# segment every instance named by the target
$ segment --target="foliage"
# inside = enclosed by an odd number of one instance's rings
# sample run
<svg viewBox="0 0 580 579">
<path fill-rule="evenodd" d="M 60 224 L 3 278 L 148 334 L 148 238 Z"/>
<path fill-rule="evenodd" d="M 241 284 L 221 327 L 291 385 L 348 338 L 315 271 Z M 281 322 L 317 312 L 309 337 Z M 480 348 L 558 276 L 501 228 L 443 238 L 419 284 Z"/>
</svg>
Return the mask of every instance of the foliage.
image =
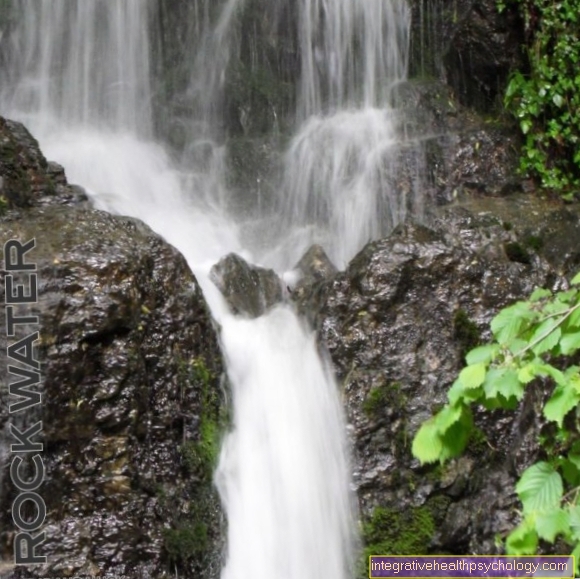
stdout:
<svg viewBox="0 0 580 579">
<path fill-rule="evenodd" d="M 515 409 L 523 397 L 527 387 L 541 379 L 553 385 L 553 391 L 543 407 L 543 415 L 549 425 L 541 440 L 548 458 L 534 464 L 524 471 L 515 489 L 522 503 L 522 521 L 507 538 L 506 551 L 516 555 L 535 553 L 540 539 L 552 543 L 559 537 L 572 546 L 574 555 L 580 554 L 580 413 L 577 408 L 580 401 L 580 368 L 572 363 L 575 355 L 580 349 L 580 273 L 571 282 L 572 289 L 556 293 L 543 289 L 536 289 L 527 301 L 521 301 L 501 310 L 490 324 L 494 339 L 491 343 L 474 348 L 466 356 L 467 365 L 461 372 L 448 393 L 448 403 L 434 416 L 423 424 L 414 438 L 412 452 L 423 463 L 442 462 L 461 454 L 474 431 L 471 406 L 478 402 L 488 409 Z"/>
<path fill-rule="evenodd" d="M 508 2 L 517 4 L 524 18 L 528 43 L 529 73 L 515 72 L 512 76 L 505 94 L 505 107 L 516 116 L 525 139 L 520 165 L 522 172 L 540 177 L 543 186 L 561 191 L 565 197 L 572 197 L 575 190 L 580 187 L 580 75 L 579 71 L 580 55 L 580 16 L 578 0 L 499 0 L 498 5 L 502 11 Z"/>
</svg>

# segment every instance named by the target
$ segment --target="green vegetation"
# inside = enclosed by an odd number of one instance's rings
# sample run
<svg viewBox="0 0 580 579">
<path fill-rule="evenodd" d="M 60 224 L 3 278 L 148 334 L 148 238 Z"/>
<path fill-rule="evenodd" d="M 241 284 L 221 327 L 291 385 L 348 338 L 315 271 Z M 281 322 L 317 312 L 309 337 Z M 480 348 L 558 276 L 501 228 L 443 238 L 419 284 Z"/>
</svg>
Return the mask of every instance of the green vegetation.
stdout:
<svg viewBox="0 0 580 579">
<path fill-rule="evenodd" d="M 525 23 L 528 48 L 529 72 L 514 72 L 508 85 L 504 99 L 506 108 L 516 117 L 525 139 L 520 165 L 521 172 L 540 178 L 543 187 L 560 191 L 565 198 L 571 198 L 580 187 L 580 75 L 579 71 L 580 57 L 580 14 L 578 0 L 498 0 L 498 6 L 501 12 L 509 4 L 517 4 Z"/>
<path fill-rule="evenodd" d="M 466 356 L 467 365 L 461 372 L 449 391 L 447 405 L 422 425 L 415 437 L 412 448 L 413 453 L 422 463 L 443 462 L 462 453 L 474 431 L 471 406 L 477 402 L 488 409 L 515 409 L 529 386 L 542 382 L 552 385 L 553 390 L 543 406 L 542 415 L 548 423 L 539 441 L 544 449 L 544 459 L 537 462 L 524 471 L 515 488 L 522 504 L 521 523 L 507 537 L 505 547 L 509 554 L 534 554 L 540 540 L 553 543 L 557 540 L 569 544 L 573 555 L 580 555 L 580 367 L 574 364 L 580 349 L 580 273 L 571 280 L 572 289 L 556 293 L 543 289 L 536 289 L 527 301 L 521 301 L 503 309 L 491 322 L 493 342 L 472 349 Z"/>
<path fill-rule="evenodd" d="M 180 525 L 177 529 L 164 529 L 163 534 L 165 548 L 172 560 L 186 563 L 195 556 L 203 555 L 207 547 L 207 526 L 203 523 L 199 522 L 195 522 L 188 525 L 184 524 Z"/>
<path fill-rule="evenodd" d="M 194 561 L 197 566 L 207 555 L 210 542 L 209 536 L 213 515 L 211 511 L 212 506 L 217 500 L 212 483 L 212 478 L 219 454 L 221 436 L 227 424 L 227 417 L 216 388 L 215 376 L 208 367 L 204 359 L 200 357 L 189 361 L 183 359 L 178 366 L 178 378 L 182 393 L 194 391 L 199 393 L 199 419 L 196 438 L 183 442 L 180 449 L 183 470 L 189 475 L 186 490 L 188 498 L 188 513 L 177 513 L 172 523 L 172 528 L 163 530 L 164 547 L 170 561 L 177 564 L 186 566 Z M 167 497 L 162 487 L 156 494 L 167 508 L 171 508 L 172 497 Z"/>
<path fill-rule="evenodd" d="M 386 384 L 372 387 L 362 404 L 362 408 L 365 414 L 370 418 L 374 417 L 382 411 L 386 407 L 390 405 L 399 410 L 405 403 L 405 398 L 401 391 L 401 385 L 396 382 L 391 384 Z"/>
</svg>

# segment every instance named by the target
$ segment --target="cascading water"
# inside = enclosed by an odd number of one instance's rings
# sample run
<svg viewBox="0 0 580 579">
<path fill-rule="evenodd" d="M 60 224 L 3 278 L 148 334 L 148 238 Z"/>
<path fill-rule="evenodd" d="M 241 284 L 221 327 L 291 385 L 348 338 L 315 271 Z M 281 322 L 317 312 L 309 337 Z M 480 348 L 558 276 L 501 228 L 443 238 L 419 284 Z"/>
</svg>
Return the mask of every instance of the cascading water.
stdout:
<svg viewBox="0 0 580 579">
<path fill-rule="evenodd" d="M 234 415 L 233 430 L 225 439 L 216 478 L 228 518 L 227 556 L 222 579 L 313 579 L 326 576 L 342 579 L 351 577 L 355 525 L 343 418 L 336 388 L 329 369 L 318 353 L 314 339 L 286 305 L 255 321 L 239 320 L 227 313 L 220 297 L 207 278 L 209 266 L 228 251 L 243 252 L 236 225 L 220 208 L 220 198 L 209 204 L 208 183 L 221 181 L 213 175 L 202 178 L 172 166 L 161 145 L 148 141 L 151 125 L 147 26 L 151 1 L 55 0 L 34 3 L 12 0 L 13 29 L 2 40 L 8 81 L 1 90 L 2 115 L 25 121 L 48 157 L 64 164 L 70 181 L 84 185 L 99 208 L 140 217 L 184 254 L 201 283 L 214 314 L 222 326 L 222 341 L 233 393 Z M 377 48 L 389 38 L 391 0 L 376 0 L 379 8 L 369 8 L 368 0 L 344 0 L 326 3 L 302 0 L 302 42 L 312 42 L 312 55 L 306 48 L 302 87 L 313 97 L 311 105 L 303 97 L 303 115 L 310 115 L 289 154 L 291 169 L 293 151 L 315 150 L 318 136 L 332 160 L 322 172 L 325 202 L 341 205 L 344 212 L 356 213 L 364 233 L 354 240 L 351 223 L 337 220 L 329 238 L 329 251 L 343 263 L 355 248 L 379 230 L 379 223 L 368 225 L 369 211 L 363 194 L 370 194 L 373 208 L 382 197 L 372 189 L 382 185 L 380 173 L 389 169 L 380 156 L 394 141 L 389 114 L 371 107 L 383 104 L 379 80 L 390 54 Z M 242 0 L 226 0 L 212 42 L 228 37 L 234 11 Z M 294 201 L 283 206 L 283 217 L 290 217 L 289 240 L 300 234 Z M 304 17 L 326 9 L 326 25 L 319 45 L 315 45 L 317 23 Z M 207 103 L 217 102 L 224 83 L 217 77 L 202 100 Z M 329 195 L 334 184 L 353 186 L 356 197 Z M 334 114 L 329 127 L 322 117 L 328 101 Z M 201 58 L 207 71 L 214 55 L 206 48 Z M 348 248 L 340 248 L 341 226 L 349 240 Z M 286 188 L 286 194 L 298 195 L 304 197 L 298 186 Z M 211 123 L 212 115 L 203 111 L 204 118 L 191 121 Z M 322 230 L 328 213 L 321 211 L 318 224 Z M 357 94 L 360 78 L 365 86 L 362 101 Z M 326 77 L 313 69 L 327 63 Z M 363 108 L 356 111 L 342 110 L 359 102 Z M 351 48 L 333 53 L 343 41 Z M 313 176 L 304 181 L 305 188 L 316 182 Z"/>
<path fill-rule="evenodd" d="M 285 181 L 277 204 L 289 230 L 301 229 L 306 246 L 315 241 L 324 245 L 337 265 L 343 267 L 366 242 L 384 235 L 404 219 L 411 209 L 419 217 L 422 205 L 419 188 L 405 189 L 396 185 L 400 139 L 397 134 L 397 114 L 389 105 L 391 89 L 407 78 L 410 14 L 405 0 L 303 0 L 301 4 L 300 42 L 302 59 L 302 71 L 298 118 L 303 121 L 287 152 L 285 164 Z"/>
</svg>

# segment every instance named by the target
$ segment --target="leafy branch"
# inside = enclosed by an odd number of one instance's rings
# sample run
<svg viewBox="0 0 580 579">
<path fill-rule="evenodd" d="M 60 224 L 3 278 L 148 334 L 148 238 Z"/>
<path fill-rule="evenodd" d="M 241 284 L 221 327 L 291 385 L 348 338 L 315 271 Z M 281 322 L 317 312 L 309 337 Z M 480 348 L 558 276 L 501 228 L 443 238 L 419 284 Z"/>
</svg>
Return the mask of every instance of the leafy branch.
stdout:
<svg viewBox="0 0 580 579">
<path fill-rule="evenodd" d="M 569 544 L 574 555 L 580 555 L 580 430 L 578 406 L 580 402 L 580 367 L 570 363 L 570 357 L 580 351 L 580 273 L 571 280 L 571 290 L 554 293 L 545 289 L 536 289 L 527 301 L 520 301 L 500 311 L 491 323 L 493 342 L 473 349 L 466 356 L 467 366 L 462 370 L 448 392 L 448 402 L 438 413 L 423 424 L 414 438 L 412 452 L 422 463 L 443 462 L 463 452 L 474 430 L 471 406 L 478 403 L 489 409 L 515 409 L 523 397 L 527 386 L 540 377 L 552 381 L 553 391 L 543 407 L 543 416 L 548 422 L 555 423 L 555 428 L 541 440 L 550 458 L 536 463 L 524 471 L 514 488 L 522 504 L 521 522 L 507 537 L 505 547 L 509 555 L 535 554 L 540 539 L 552 543 L 559 537 Z"/>
</svg>

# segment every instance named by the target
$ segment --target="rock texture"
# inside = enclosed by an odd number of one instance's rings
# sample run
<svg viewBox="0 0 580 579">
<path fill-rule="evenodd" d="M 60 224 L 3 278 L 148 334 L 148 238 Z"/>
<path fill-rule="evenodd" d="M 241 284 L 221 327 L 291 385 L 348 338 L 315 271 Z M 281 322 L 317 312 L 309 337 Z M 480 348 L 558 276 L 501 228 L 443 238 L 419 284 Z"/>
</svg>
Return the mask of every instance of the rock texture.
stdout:
<svg viewBox="0 0 580 579">
<path fill-rule="evenodd" d="M 210 278 L 222 293 L 233 313 L 247 316 L 253 318 L 260 316 L 273 306 L 282 301 L 282 284 L 277 274 L 272 270 L 250 265 L 241 257 L 233 253 L 226 256 L 213 266 L 210 273 Z"/>
<path fill-rule="evenodd" d="M 512 490 L 517 477 L 539 454 L 536 438 L 542 426 L 538 406 L 545 392 L 542 388 L 531 388 L 517 414 L 477 413 L 478 430 L 464 456 L 441 467 L 421 467 L 411 454 L 411 441 L 420 424 L 445 403 L 445 395 L 461 368 L 465 352 L 489 337 L 489 322 L 500 308 L 528 295 L 537 286 L 561 289 L 568 284 L 562 274 L 572 273 L 577 265 L 575 247 L 547 235 L 541 244 L 542 235 L 563 222 L 579 233 L 578 208 L 566 208 L 556 202 L 520 197 L 503 199 L 494 213 L 491 200 L 474 200 L 471 207 L 445 207 L 432 216 L 430 227 L 413 224 L 400 225 L 388 238 L 365 246 L 346 269 L 329 281 L 318 282 L 299 304 L 300 310 L 308 312 L 334 364 L 344 395 L 355 458 L 354 477 L 363 523 L 362 532 L 367 554 L 381 552 L 397 554 L 441 553 L 497 553 L 496 536 L 503 537 L 518 521 L 518 502 Z M 556 254 L 567 255 L 567 260 L 555 259 Z"/>
<path fill-rule="evenodd" d="M 60 170 L 48 164 L 23 126 L 1 120 L 3 194 L 11 207 L 0 219 L 0 238 L 27 241 L 34 237 L 37 245 L 27 256 L 38 265 L 39 301 L 28 310 L 40 317 L 40 338 L 36 355 L 41 361 L 43 399 L 37 413 L 18 418 L 27 422 L 42 419 L 46 480 L 38 491 L 47 504 L 46 541 L 40 551 L 49 557 L 47 566 L 14 569 L 10 578 L 116 574 L 135 579 L 172 577 L 176 574 L 209 578 L 218 576 L 222 543 L 222 516 L 211 478 L 225 417 L 222 394 L 222 363 L 215 330 L 199 287 L 182 256 L 139 221 L 111 215 L 69 202 L 59 196 L 59 187 L 67 188 Z M 0 498 L 0 555 L 7 566 L 12 559 L 12 543 L 15 529 L 10 510 L 17 492 L 5 473 Z M 0 445 L 5 452 L 11 440 L 7 430 L 9 397 L 7 387 L 0 392 Z M 42 206 L 43 197 L 52 184 L 55 204 Z M 1 356 L 2 384 L 7 384 L 7 358 Z M 14 157 L 6 155 L 6 138 L 13 144 Z M 1 453 L 4 474 L 11 456 Z M 6 346 L 6 332 L 2 332 L 2 352 Z"/>
</svg>

